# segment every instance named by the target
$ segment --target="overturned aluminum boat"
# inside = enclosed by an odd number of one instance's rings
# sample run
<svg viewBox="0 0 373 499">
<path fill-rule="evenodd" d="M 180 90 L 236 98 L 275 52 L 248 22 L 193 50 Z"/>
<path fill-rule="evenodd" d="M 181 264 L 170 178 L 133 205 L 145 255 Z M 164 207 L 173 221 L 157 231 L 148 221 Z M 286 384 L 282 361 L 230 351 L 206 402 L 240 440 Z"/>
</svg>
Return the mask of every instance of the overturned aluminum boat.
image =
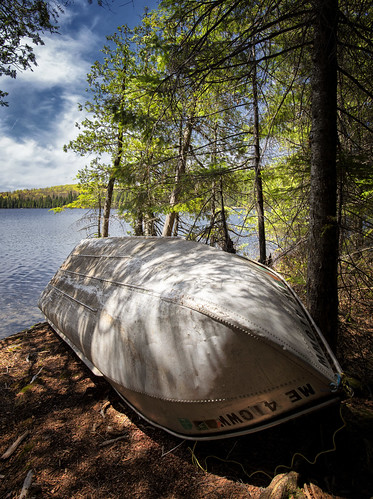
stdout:
<svg viewBox="0 0 373 499">
<path fill-rule="evenodd" d="M 151 423 L 179 437 L 190 439 L 215 439 L 254 432 L 335 402 L 340 368 L 328 345 L 295 294 L 278 274 L 255 262 L 197 243 L 177 238 L 142 237 L 126 237 L 82 240 L 75 248 L 47 286 L 40 299 L 39 306 L 54 329 L 86 363 L 95 374 L 104 376 L 130 406 Z"/>
</svg>

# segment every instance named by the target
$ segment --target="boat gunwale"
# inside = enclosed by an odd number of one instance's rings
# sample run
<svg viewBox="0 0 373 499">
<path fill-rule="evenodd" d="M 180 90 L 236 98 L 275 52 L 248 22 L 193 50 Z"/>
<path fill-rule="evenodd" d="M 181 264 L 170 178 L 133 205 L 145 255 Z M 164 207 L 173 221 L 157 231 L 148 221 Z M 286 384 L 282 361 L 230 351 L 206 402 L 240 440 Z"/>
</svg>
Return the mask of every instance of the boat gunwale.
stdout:
<svg viewBox="0 0 373 499">
<path fill-rule="evenodd" d="M 318 326 L 316 324 L 309 312 L 300 299 L 296 293 L 285 279 L 279 274 L 271 268 L 266 266 L 263 264 L 250 259 L 246 257 L 241 255 L 236 255 L 239 257 L 250 262 L 255 265 L 262 268 L 276 277 L 284 284 L 305 314 L 307 318 L 312 326 L 313 331 L 316 335 L 320 345 L 325 349 L 328 355 L 328 361 L 333 364 L 338 373 L 342 373 L 342 368 L 325 338 Z"/>
</svg>

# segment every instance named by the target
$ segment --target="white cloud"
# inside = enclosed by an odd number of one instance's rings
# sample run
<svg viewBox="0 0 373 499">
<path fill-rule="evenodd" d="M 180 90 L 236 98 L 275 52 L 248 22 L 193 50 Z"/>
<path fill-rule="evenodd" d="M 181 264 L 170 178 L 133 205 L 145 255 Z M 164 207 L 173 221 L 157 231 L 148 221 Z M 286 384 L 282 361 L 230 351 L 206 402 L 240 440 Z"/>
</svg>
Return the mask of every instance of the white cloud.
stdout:
<svg viewBox="0 0 373 499">
<path fill-rule="evenodd" d="M 81 157 L 72 152 L 63 153 L 63 145 L 74 139 L 78 132 L 73 123 L 82 119 L 82 115 L 77 108 L 77 102 L 80 96 L 67 93 L 64 97 L 64 104 L 62 112 L 56 117 L 55 126 L 39 136 L 37 140 L 28 138 L 18 139 L 6 133 L 4 129 L 0 129 L 0 149 L 2 153 L 0 157 L 0 191 L 9 191 L 26 188 L 33 188 L 72 183 L 79 169 L 90 162 L 90 157 Z"/>
<path fill-rule="evenodd" d="M 79 168 L 84 165 L 82 158 L 78 158 L 71 154 L 66 154 L 60 149 L 52 149 L 44 147 L 32 140 L 26 141 L 22 143 L 16 143 L 10 138 L 0 138 L 0 146 L 3 152 L 8 156 L 8 160 L 5 166 L 1 165 L 0 182 L 0 191 L 11 191 L 26 188 L 33 188 L 64 184 L 73 182 Z"/>
<path fill-rule="evenodd" d="M 79 156 L 71 152 L 63 153 L 63 146 L 79 134 L 74 122 L 83 120 L 84 115 L 78 111 L 78 102 L 85 103 L 86 75 L 93 63 L 92 52 L 98 55 L 101 43 L 97 35 L 85 26 L 80 26 L 78 31 L 44 37 L 45 45 L 34 47 L 38 64 L 33 71 L 27 71 L 18 75 L 16 81 L 8 78 L 1 82 L 1 89 L 9 92 L 10 107 L 0 109 L 0 117 L 2 121 L 0 125 L 0 191 L 48 186 L 73 182 L 78 170 L 90 162 L 91 158 Z M 65 17 L 66 27 L 69 19 Z"/>
<path fill-rule="evenodd" d="M 92 157 L 80 157 L 72 152 L 63 153 L 63 145 L 74 139 L 78 133 L 75 123 L 83 119 L 84 115 L 78 111 L 78 102 L 83 103 L 88 99 L 84 89 L 87 87 L 86 76 L 95 60 L 101 56 L 100 51 L 105 42 L 105 35 L 113 33 L 116 26 L 139 18 L 134 8 L 141 9 L 145 0 L 136 0 L 133 5 L 123 4 L 117 12 L 100 8 L 95 3 L 87 5 L 86 0 L 76 0 L 59 21 L 61 34 L 47 35 L 43 37 L 45 44 L 34 48 L 38 65 L 33 70 L 19 73 L 15 80 L 8 78 L 2 79 L 0 89 L 9 92 L 10 107 L 0 109 L 0 192 L 25 188 L 33 188 L 73 182 L 78 170 L 89 164 Z"/>
<path fill-rule="evenodd" d="M 36 56 L 37 66 L 32 68 L 34 70 L 20 73 L 15 81 L 20 84 L 25 84 L 37 86 L 39 91 L 40 90 L 54 86 L 60 86 L 81 84 L 85 84 L 86 75 L 90 68 L 91 63 L 86 60 L 86 55 L 95 44 L 95 35 L 86 28 L 82 28 L 74 39 L 67 35 L 56 35 L 45 37 L 45 45 L 35 47 L 34 51 Z"/>
</svg>

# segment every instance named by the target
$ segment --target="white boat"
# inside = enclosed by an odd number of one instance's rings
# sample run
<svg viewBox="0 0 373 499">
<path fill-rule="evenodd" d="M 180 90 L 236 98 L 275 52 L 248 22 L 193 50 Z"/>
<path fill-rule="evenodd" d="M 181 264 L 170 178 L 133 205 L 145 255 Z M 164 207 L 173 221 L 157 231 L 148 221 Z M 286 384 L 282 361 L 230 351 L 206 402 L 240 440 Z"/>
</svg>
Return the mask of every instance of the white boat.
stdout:
<svg viewBox="0 0 373 499">
<path fill-rule="evenodd" d="M 75 248 L 47 286 L 40 299 L 39 306 L 54 329 L 86 363 L 96 375 L 104 376 L 128 404 L 148 421 L 174 435 L 188 439 L 216 439 L 253 432 L 336 402 L 341 369 L 325 340 L 296 295 L 279 275 L 263 265 L 198 243 L 176 238 L 144 237 L 125 237 L 82 240 Z"/>
</svg>

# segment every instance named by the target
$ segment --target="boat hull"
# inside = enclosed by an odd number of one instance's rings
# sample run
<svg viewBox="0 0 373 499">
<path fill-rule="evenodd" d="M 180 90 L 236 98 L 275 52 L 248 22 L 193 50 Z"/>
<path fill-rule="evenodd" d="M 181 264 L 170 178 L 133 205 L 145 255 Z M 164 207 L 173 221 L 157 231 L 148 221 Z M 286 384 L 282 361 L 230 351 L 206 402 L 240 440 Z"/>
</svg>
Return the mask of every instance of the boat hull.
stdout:
<svg viewBox="0 0 373 499">
<path fill-rule="evenodd" d="M 321 335 L 294 294 L 277 274 L 253 262 L 195 243 L 175 238 L 111 238 L 104 240 L 85 240 L 76 247 L 42 294 L 39 305 L 54 329 L 65 339 L 95 373 L 104 376 L 127 402 L 148 421 L 180 437 L 194 439 L 215 439 L 255 431 L 333 402 L 339 367 Z"/>
</svg>

